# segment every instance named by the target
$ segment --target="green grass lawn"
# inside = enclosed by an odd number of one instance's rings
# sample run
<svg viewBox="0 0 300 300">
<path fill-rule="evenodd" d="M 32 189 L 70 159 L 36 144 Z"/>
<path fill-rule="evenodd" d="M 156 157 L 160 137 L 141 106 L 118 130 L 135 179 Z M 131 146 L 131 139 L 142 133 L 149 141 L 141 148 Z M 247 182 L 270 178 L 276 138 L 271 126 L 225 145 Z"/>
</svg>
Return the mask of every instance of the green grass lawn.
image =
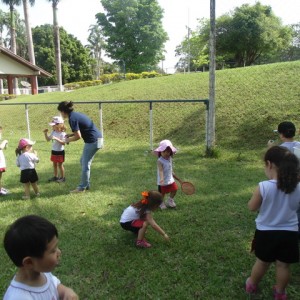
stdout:
<svg viewBox="0 0 300 300">
<path fill-rule="evenodd" d="M 62 283 L 73 288 L 83 299 L 249 299 L 244 291 L 244 283 L 250 272 L 255 257 L 249 253 L 251 240 L 255 229 L 255 213 L 248 212 L 247 203 L 257 183 L 265 178 L 261 159 L 267 142 L 280 121 L 290 119 L 299 129 L 299 80 L 300 62 L 221 71 L 217 74 L 216 124 L 218 159 L 205 158 L 204 131 L 204 108 L 193 104 L 173 106 L 167 117 L 161 112 L 169 104 L 163 104 L 160 110 L 155 111 L 155 143 L 164 138 L 170 138 L 179 151 L 174 158 L 174 170 L 180 178 L 192 181 L 196 187 L 196 195 L 186 196 L 179 191 L 176 197 L 177 209 L 154 212 L 155 221 L 170 235 L 170 243 L 165 242 L 162 237 L 150 228 L 146 236 L 153 245 L 152 249 L 135 249 L 134 236 L 120 228 L 119 219 L 123 209 L 140 198 L 140 192 L 146 189 L 156 189 L 156 158 L 149 151 L 147 107 L 125 106 L 106 106 L 104 120 L 105 148 L 97 153 L 92 166 L 92 182 L 91 191 L 78 195 L 68 193 L 78 184 L 80 173 L 79 158 L 83 142 L 71 143 L 66 149 L 66 184 L 46 183 L 53 174 L 50 159 L 50 144 L 43 140 L 42 130 L 56 110 L 56 105 L 34 106 L 37 115 L 42 117 L 31 120 L 32 136 L 37 142 L 35 146 L 41 160 L 37 168 L 40 179 L 41 197 L 27 201 L 20 200 L 23 190 L 19 183 L 19 171 L 15 164 L 14 146 L 26 128 L 22 122 L 24 114 L 14 114 L 15 118 L 7 117 L 11 108 L 1 105 L 1 121 L 9 138 L 9 147 L 5 152 L 8 168 L 2 179 L 12 194 L 0 198 L 0 232 L 1 240 L 7 226 L 20 216 L 33 213 L 46 217 L 58 227 L 62 257 L 61 264 L 53 273 L 61 279 Z M 58 102 L 62 100 L 87 101 L 97 100 L 200 99 L 208 98 L 207 74 L 179 75 L 87 88 L 69 93 L 53 93 L 30 97 L 20 97 L 15 101 Z M 0 296 L 4 293 L 16 269 L 10 261 L 1 245 Z M 292 267 L 293 274 L 288 289 L 289 299 L 300 299 L 300 265 L 295 263 Z M 255 299 L 272 299 L 272 287 L 275 281 L 272 267 L 261 283 L 261 292 Z M 80 105 L 79 109 L 97 118 L 97 111 Z"/>
</svg>

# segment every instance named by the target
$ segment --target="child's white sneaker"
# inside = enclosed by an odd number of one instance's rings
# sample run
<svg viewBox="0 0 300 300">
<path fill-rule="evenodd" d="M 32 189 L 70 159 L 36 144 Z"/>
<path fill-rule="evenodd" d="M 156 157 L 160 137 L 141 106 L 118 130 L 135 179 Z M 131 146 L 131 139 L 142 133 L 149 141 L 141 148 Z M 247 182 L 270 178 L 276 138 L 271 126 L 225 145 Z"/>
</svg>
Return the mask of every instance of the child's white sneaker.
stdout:
<svg viewBox="0 0 300 300">
<path fill-rule="evenodd" d="M 165 203 L 163 201 L 162 204 L 161 203 L 160 207 L 162 210 L 167 209 L 167 207 Z"/>
<path fill-rule="evenodd" d="M 173 198 L 169 197 L 168 202 L 168 206 L 171 208 L 175 208 L 176 206 L 176 204 Z"/>
</svg>

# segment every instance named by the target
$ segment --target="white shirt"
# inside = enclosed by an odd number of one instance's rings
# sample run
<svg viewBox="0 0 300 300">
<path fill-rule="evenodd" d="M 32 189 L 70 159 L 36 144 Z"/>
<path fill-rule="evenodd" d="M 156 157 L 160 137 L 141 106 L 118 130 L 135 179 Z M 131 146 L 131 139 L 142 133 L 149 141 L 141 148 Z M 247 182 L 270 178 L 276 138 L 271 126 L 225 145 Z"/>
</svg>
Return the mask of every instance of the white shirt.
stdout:
<svg viewBox="0 0 300 300">
<path fill-rule="evenodd" d="M 285 142 L 279 145 L 286 148 L 293 153 L 294 153 L 294 147 L 300 148 L 300 142 L 296 141 L 292 141 L 294 142 Z"/>
<path fill-rule="evenodd" d="M 131 221 L 140 219 L 139 212 L 137 209 L 130 205 L 130 206 L 125 209 L 122 214 L 120 219 L 120 223 L 125 223 Z"/>
<path fill-rule="evenodd" d="M 55 137 L 59 139 L 60 140 L 64 141 L 65 139 L 66 133 L 64 132 L 54 131 L 53 130 L 49 136 L 50 138 Z M 53 140 L 52 143 L 52 150 L 55 151 L 63 151 L 64 149 L 64 145 L 63 145 L 56 140 Z"/>
<path fill-rule="evenodd" d="M 296 212 L 299 206 L 300 202 L 300 184 L 298 184 L 295 190 L 291 193 L 287 194 L 277 188 L 277 180 L 267 180 L 259 183 L 259 187 L 262 198 L 262 203 L 260 208 L 259 213 L 256 219 L 256 226 L 258 230 L 277 230 L 298 231 L 298 220 Z"/>
<path fill-rule="evenodd" d="M 35 168 L 35 164 L 39 162 L 39 159 L 34 153 L 30 152 L 25 152 L 18 156 L 17 155 L 16 163 L 20 170 L 30 169 L 34 169 Z"/>
<path fill-rule="evenodd" d="M 0 149 L 0 168 L 6 168 L 6 163 L 4 154 L 2 149 Z"/>
<path fill-rule="evenodd" d="M 157 167 L 157 185 L 165 186 L 174 183 L 173 171 L 172 162 L 172 157 L 169 158 L 169 160 L 164 159 L 161 155 L 158 160 L 162 165 L 163 169 L 163 174 L 164 178 L 161 178 L 160 177 L 159 170 Z M 164 181 L 163 185 L 159 182 L 163 179 Z"/>
<path fill-rule="evenodd" d="M 4 296 L 3 300 L 59 300 L 59 297 L 57 288 L 61 281 L 55 276 L 50 273 L 43 273 L 46 278 L 46 282 L 43 286 L 35 287 L 26 285 L 15 280 L 15 276 L 12 280 Z"/>
</svg>

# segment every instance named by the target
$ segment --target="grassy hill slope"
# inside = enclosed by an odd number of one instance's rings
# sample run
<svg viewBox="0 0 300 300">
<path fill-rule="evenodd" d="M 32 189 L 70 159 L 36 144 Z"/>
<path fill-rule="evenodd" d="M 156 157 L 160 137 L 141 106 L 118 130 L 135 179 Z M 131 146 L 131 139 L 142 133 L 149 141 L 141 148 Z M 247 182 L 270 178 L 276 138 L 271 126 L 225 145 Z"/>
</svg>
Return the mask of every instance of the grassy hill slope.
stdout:
<svg viewBox="0 0 300 300">
<path fill-rule="evenodd" d="M 300 61 L 284 63 L 216 71 L 216 129 L 217 145 L 231 150 L 243 148 L 252 149 L 265 146 L 266 140 L 273 138 L 272 131 L 283 120 L 291 120 L 299 127 L 298 117 L 300 108 L 298 104 L 300 96 L 299 76 L 300 72 Z M 85 88 L 67 93 L 48 93 L 35 96 L 21 96 L 11 102 L 59 102 L 64 100 L 81 101 L 138 100 L 208 99 L 208 73 L 193 73 L 191 74 L 177 74 L 158 78 L 130 81 L 107 85 Z M 205 104 L 154 104 L 154 116 L 155 136 L 157 140 L 167 137 L 178 142 L 183 142 L 192 144 L 204 142 L 205 130 Z M 143 131 L 148 131 L 148 105 L 127 105 L 104 106 L 104 130 L 107 137 L 139 137 Z M 77 110 L 84 111 L 97 120 L 99 111 L 93 107 L 81 107 L 77 106 Z M 45 106 L 34 107 L 35 112 L 43 115 L 56 113 L 56 106 L 45 110 Z M 33 120 L 32 126 L 37 125 L 40 120 Z"/>
</svg>

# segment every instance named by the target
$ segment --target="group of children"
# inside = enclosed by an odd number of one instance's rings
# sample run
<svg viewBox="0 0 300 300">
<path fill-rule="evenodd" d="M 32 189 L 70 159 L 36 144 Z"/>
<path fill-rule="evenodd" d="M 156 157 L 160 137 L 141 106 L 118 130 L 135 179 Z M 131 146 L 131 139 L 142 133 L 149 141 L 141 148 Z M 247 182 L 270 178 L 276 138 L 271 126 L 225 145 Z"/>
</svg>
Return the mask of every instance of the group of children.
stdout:
<svg viewBox="0 0 300 300">
<path fill-rule="evenodd" d="M 35 168 L 39 160 L 37 153 L 33 148 L 34 142 L 26 138 L 21 138 L 15 151 L 17 157 L 16 160 L 16 164 L 20 169 L 21 172 L 20 177 L 20 182 L 23 183 L 24 191 L 23 199 L 30 199 L 30 188 L 31 186 L 36 197 L 40 196 L 38 185 L 38 175 Z M 49 124 L 52 128 L 51 134 L 48 134 L 48 129 L 43 130 L 46 141 L 52 141 L 52 147 L 50 160 L 51 160 L 53 164 L 54 176 L 49 179 L 48 182 L 54 181 L 59 183 L 61 182 L 65 182 L 65 172 L 63 164 L 65 160 L 65 153 L 64 149 L 66 133 L 63 118 L 59 116 L 55 116 Z M 7 140 L 3 140 L 0 144 L 0 196 L 6 195 L 10 192 L 2 186 L 2 175 L 6 170 L 6 166 L 5 157 L 3 151 L 7 146 L 8 142 Z M 2 138 L 2 127 L 0 127 L 0 141 Z"/>
<path fill-rule="evenodd" d="M 258 290 L 258 284 L 274 261 L 276 270 L 276 283 L 273 289 L 274 300 L 287 300 L 286 288 L 290 278 L 289 264 L 299 262 L 299 248 L 298 241 L 300 230 L 297 210 L 300 214 L 300 175 L 299 160 L 294 153 L 294 147 L 299 147 L 300 143 L 293 140 L 296 130 L 294 124 L 290 122 L 284 122 L 278 125 L 278 132 L 283 143 L 275 146 L 273 142 L 268 142 L 269 148 L 264 155 L 265 173 L 268 179 L 259 183 L 248 203 L 248 208 L 252 211 L 258 211 L 256 222 L 256 230 L 252 244 L 252 248 L 256 256 L 256 261 L 252 268 L 251 275 L 246 279 L 245 289 L 248 294 L 255 294 Z M 53 295 L 69 294 L 69 299 L 79 299 L 74 291 L 62 285 L 58 279 L 50 273 L 57 263 L 61 252 L 57 247 L 57 241 L 58 235 L 54 225 L 48 221 L 36 216 L 27 216 L 16 221 L 7 231 L 4 241 L 4 246 L 9 256 L 19 269 L 5 295 L 3 300 L 18 299 L 25 299 L 25 293 L 33 293 L 41 287 L 49 286 L 43 290 L 52 295 L 40 299 L 52 299 Z M 177 207 L 174 198 L 178 189 L 175 179 L 180 180 L 173 172 L 172 159 L 177 150 L 169 140 L 162 140 L 154 153 L 158 156 L 157 163 L 157 177 L 158 191 L 151 190 L 142 192 L 141 200 L 127 207 L 123 212 L 120 219 L 120 225 L 125 230 L 133 232 L 136 236 L 136 246 L 142 248 L 150 248 L 151 244 L 145 239 L 146 231 L 149 226 L 162 235 L 165 240 L 169 241 L 169 236 L 154 220 L 152 212 L 159 208 L 164 209 L 168 207 L 172 208 Z M 40 241 L 40 252 L 35 252 L 26 238 L 31 235 L 30 241 Z M 166 203 L 164 201 L 165 194 L 171 194 Z M 33 283 L 25 277 L 36 278 Z M 27 242 L 23 244 L 17 239 L 23 239 Z M 57 140 L 62 141 L 61 136 L 56 136 Z M 35 264 L 36 257 L 39 263 Z M 56 151 L 51 154 L 57 155 Z"/>
</svg>

